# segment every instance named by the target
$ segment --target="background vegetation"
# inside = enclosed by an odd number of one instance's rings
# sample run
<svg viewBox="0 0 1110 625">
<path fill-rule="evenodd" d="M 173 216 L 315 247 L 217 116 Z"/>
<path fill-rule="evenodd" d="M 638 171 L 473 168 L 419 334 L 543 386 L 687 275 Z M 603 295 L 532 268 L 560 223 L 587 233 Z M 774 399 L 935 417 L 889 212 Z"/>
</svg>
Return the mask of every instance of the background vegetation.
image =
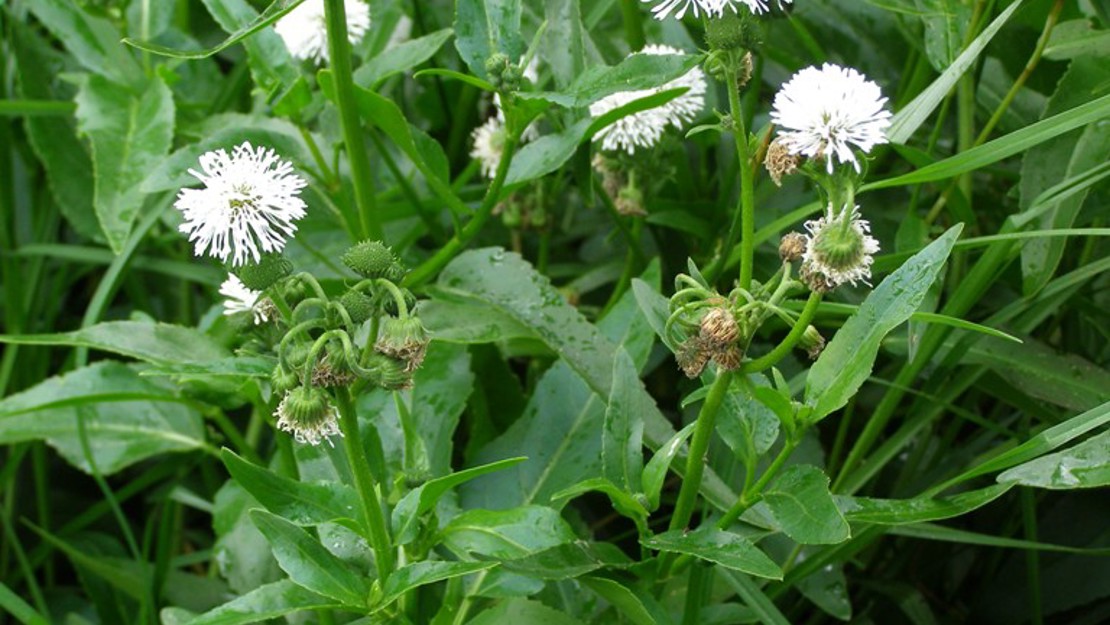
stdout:
<svg viewBox="0 0 1110 625">
<path fill-rule="evenodd" d="M 1110 482 L 1110 335 L 1105 221 L 1110 198 L 1110 3 L 1105 0 L 800 0 L 768 17 L 743 105 L 755 139 L 767 136 L 770 98 L 796 69 L 829 60 L 857 68 L 881 85 L 897 115 L 890 146 L 877 150 L 861 200 L 884 252 L 875 262 L 876 283 L 953 225 L 963 224 L 962 236 L 917 316 L 887 336 L 870 379 L 846 407 L 811 430 L 789 462 L 822 468 L 852 537 L 833 542 L 786 535 L 765 506 L 752 509 L 741 525 L 783 573 L 771 581 L 721 565 L 685 564 L 696 573 L 652 581 L 635 521 L 614 511 L 623 496 L 565 490 L 607 472 L 601 454 L 611 414 L 651 395 L 640 463 L 695 416 L 701 383 L 685 379 L 652 328 L 651 310 L 688 262 L 713 264 L 736 208 L 740 169 L 729 134 L 674 135 L 652 157 L 643 218 L 618 215 L 593 172 L 585 110 L 554 106 L 541 121 L 546 142 L 514 161 L 500 213 L 457 235 L 490 187 L 469 155 L 469 135 L 492 111 L 488 93 L 448 72 L 479 74 L 450 0 L 373 0 L 371 33 L 353 49 L 374 203 L 387 241 L 412 268 L 422 319 L 436 336 L 412 392 L 366 394 L 358 407 L 385 450 L 385 494 L 392 505 L 417 485 L 469 467 L 520 457 L 451 491 L 418 522 L 427 553 L 475 554 L 510 565 L 427 587 L 375 618 L 424 622 L 615 623 L 741 622 L 1094 623 L 1110 621 L 1110 501 L 1099 488 Z M 249 140 L 275 147 L 309 178 L 309 213 L 286 256 L 336 291 L 352 277 L 336 259 L 352 243 L 372 233 L 360 219 L 329 75 L 293 61 L 269 26 L 203 58 L 174 58 L 119 43 L 124 36 L 176 50 L 208 50 L 275 8 L 244 0 L 7 0 L 0 3 L 0 233 L 4 350 L 0 362 L 0 606 L 0 623 L 180 623 L 261 587 L 278 589 L 252 606 L 298 622 L 349 622 L 357 617 L 274 557 L 254 499 L 227 467 L 310 481 L 336 479 L 332 448 L 298 447 L 271 427 L 267 363 L 233 356 L 245 329 L 222 315 L 216 289 L 227 273 L 213 262 L 194 258 L 170 207 L 200 152 Z M 700 20 L 656 22 L 634 1 L 525 0 L 520 25 L 494 23 L 523 50 L 538 33 L 539 89 L 585 99 L 577 79 L 588 66 L 615 65 L 645 42 L 704 49 Z M 728 506 L 753 448 L 766 466 L 782 444 L 776 428 L 726 404 L 703 492 L 706 515 Z M 756 192 L 756 276 L 775 272 L 778 239 L 819 209 L 813 187 L 796 176 L 779 189 L 762 175 Z M 342 524 L 305 522 L 334 557 L 365 569 L 367 550 Z M 823 303 L 815 324 L 830 337 L 869 292 L 847 288 Z M 651 532 L 665 529 L 681 479 L 672 473 L 661 485 L 661 503 L 648 520 Z M 800 352 L 779 364 L 784 380 L 800 393 L 807 367 Z M 482 543 L 483 531 L 519 537 L 519 551 Z M 754 344 L 768 351 L 784 332 L 773 324 Z M 660 84 L 676 68 L 657 67 L 637 79 Z M 459 0 L 461 25 L 480 23 L 466 12 L 483 3 Z M 723 85 L 712 83 L 710 105 L 727 109 Z M 1022 339 L 1020 343 L 961 323 L 962 318 Z M 740 256 L 723 250 L 729 272 Z M 578 544 L 582 554 L 548 550 Z"/>
</svg>

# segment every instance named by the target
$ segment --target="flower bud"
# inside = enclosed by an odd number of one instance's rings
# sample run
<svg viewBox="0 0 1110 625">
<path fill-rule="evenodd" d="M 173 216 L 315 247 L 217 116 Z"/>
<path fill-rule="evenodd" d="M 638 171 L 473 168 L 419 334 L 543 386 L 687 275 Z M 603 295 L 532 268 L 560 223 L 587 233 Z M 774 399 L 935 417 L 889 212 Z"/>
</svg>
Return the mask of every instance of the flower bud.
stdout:
<svg viewBox="0 0 1110 625">
<path fill-rule="evenodd" d="M 699 336 L 706 345 L 715 348 L 721 348 L 732 345 L 739 338 L 740 332 L 739 325 L 733 314 L 726 307 L 714 307 L 709 310 L 701 320 Z"/>
<path fill-rule="evenodd" d="M 309 386 L 301 386 L 287 392 L 274 413 L 278 429 L 291 433 L 298 443 L 316 445 L 334 435 L 342 435 L 338 426 L 337 411 L 331 404 L 325 392 L 320 389 Z"/>
<path fill-rule="evenodd" d="M 353 271 L 365 278 L 372 279 L 380 278 L 395 279 L 400 267 L 390 248 L 379 241 L 368 240 L 359 243 L 347 250 L 342 257 L 342 262 Z"/>
<path fill-rule="evenodd" d="M 350 290 L 340 298 L 339 303 L 347 312 L 354 324 L 359 325 L 375 316 L 377 312 L 374 299 L 362 292 L 357 290 Z"/>
<path fill-rule="evenodd" d="M 293 267 L 291 262 L 279 254 L 263 254 L 256 264 L 246 264 L 232 269 L 235 274 L 247 288 L 256 291 L 264 291 L 274 284 L 292 273 Z"/>
<path fill-rule="evenodd" d="M 424 359 L 427 346 L 430 341 L 427 331 L 417 317 L 410 316 L 401 318 L 393 317 L 386 318 L 382 324 L 378 340 L 375 346 L 375 351 L 405 362 L 405 373 L 411 373 L 420 367 Z"/>
<path fill-rule="evenodd" d="M 807 239 L 805 235 L 795 232 L 790 232 L 781 239 L 779 250 L 780 258 L 785 262 L 792 262 L 801 259 L 806 251 Z"/>
<path fill-rule="evenodd" d="M 711 357 L 710 351 L 706 347 L 703 340 L 699 337 L 693 337 L 679 345 L 675 355 L 678 365 L 687 377 L 693 379 L 699 377 L 707 365 Z"/>
<path fill-rule="evenodd" d="M 742 11 L 738 13 L 727 13 L 717 18 L 708 20 L 705 39 L 710 50 L 730 52 L 751 50 L 758 45 L 760 37 L 758 30 L 758 21 L 752 17 L 750 13 Z"/>
<path fill-rule="evenodd" d="M 805 349 L 810 360 L 816 360 L 826 346 L 826 341 L 820 333 L 813 325 L 808 325 L 799 343 L 802 348 Z"/>
<path fill-rule="evenodd" d="M 647 213 L 644 207 L 644 200 L 642 192 L 636 187 L 630 185 L 624 187 L 620 190 L 615 202 L 616 209 L 619 214 L 625 216 L 646 216 Z"/>
<path fill-rule="evenodd" d="M 274 369 L 271 375 L 271 385 L 276 393 L 285 393 L 292 390 L 300 385 L 301 381 L 294 370 L 280 363 Z"/>
<path fill-rule="evenodd" d="M 412 372 L 408 370 L 408 362 L 377 352 L 372 352 L 367 359 L 366 368 L 373 370 L 379 376 L 377 383 L 384 388 L 390 390 L 405 390 L 411 388 L 413 380 Z"/>
<path fill-rule="evenodd" d="M 763 166 L 767 168 L 767 173 L 771 175 L 771 180 L 776 186 L 781 187 L 783 177 L 791 175 L 798 171 L 798 167 L 803 163 L 800 155 L 790 153 L 790 149 L 779 139 L 775 139 L 767 148 L 767 155 L 763 160 Z"/>
</svg>

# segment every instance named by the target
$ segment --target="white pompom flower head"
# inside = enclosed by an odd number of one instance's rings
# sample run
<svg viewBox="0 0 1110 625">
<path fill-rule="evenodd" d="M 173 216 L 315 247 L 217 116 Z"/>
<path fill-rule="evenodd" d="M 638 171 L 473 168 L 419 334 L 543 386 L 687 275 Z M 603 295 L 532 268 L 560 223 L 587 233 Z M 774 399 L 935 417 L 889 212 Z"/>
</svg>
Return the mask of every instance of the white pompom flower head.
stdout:
<svg viewBox="0 0 1110 625">
<path fill-rule="evenodd" d="M 589 109 L 592 117 L 599 117 L 637 100 L 669 90 L 684 88 L 685 92 L 663 105 L 626 116 L 601 130 L 594 139 L 605 151 L 623 151 L 631 155 L 638 150 L 655 146 L 668 128 L 682 129 L 696 118 L 704 108 L 707 85 L 705 74 L 699 67 L 695 67 L 682 76 L 657 88 L 619 92 L 605 97 L 591 105 Z M 684 51 L 665 45 L 650 45 L 633 54 L 660 55 L 683 55 Z"/>
<path fill-rule="evenodd" d="M 209 255 L 236 266 L 259 261 L 263 252 L 280 252 L 296 230 L 296 221 L 306 216 L 306 204 L 298 195 L 307 182 L 293 172 L 293 166 L 279 157 L 274 150 L 244 142 L 232 150 L 231 154 L 222 149 L 205 153 L 199 159 L 200 171 L 190 169 L 189 173 L 205 185 L 200 189 L 187 188 L 180 191 L 174 205 L 182 213 L 184 221 L 178 230 L 187 234 L 197 256 Z"/>
<path fill-rule="evenodd" d="M 663 20 L 672 15 L 677 19 L 682 20 L 688 12 L 695 17 L 700 17 L 704 15 L 710 18 L 721 17 L 727 8 L 737 13 L 740 6 L 744 6 L 754 14 L 758 15 L 770 10 L 770 5 L 773 1 L 781 7 L 782 2 L 790 4 L 793 0 L 640 0 L 646 3 L 656 3 L 651 10 L 656 19 Z"/>
<path fill-rule="evenodd" d="M 329 61 L 329 55 L 324 0 L 306 0 L 295 9 L 278 20 L 274 27 L 293 57 L 299 60 L 308 60 L 318 65 Z M 353 45 L 359 42 L 369 29 L 371 21 L 369 4 L 364 0 L 345 0 L 344 4 L 349 42 Z"/>
<path fill-rule="evenodd" d="M 832 174 L 835 162 L 851 164 L 857 173 L 862 170 L 855 149 L 868 153 L 877 145 L 888 143 L 886 132 L 891 123 L 891 113 L 884 108 L 887 101 L 878 85 L 854 69 L 827 63 L 820 68 L 811 67 L 801 70 L 785 83 L 775 97 L 771 117 L 773 123 L 779 127 L 780 142 L 793 154 L 817 160 L 825 159 L 827 172 Z"/>
</svg>

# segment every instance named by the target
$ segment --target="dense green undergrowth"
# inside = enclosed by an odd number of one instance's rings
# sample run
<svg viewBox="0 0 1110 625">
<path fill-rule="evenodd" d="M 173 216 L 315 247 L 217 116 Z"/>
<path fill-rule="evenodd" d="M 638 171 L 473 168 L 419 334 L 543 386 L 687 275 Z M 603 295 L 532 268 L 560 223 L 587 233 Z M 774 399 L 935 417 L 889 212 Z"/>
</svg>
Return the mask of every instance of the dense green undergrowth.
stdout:
<svg viewBox="0 0 1110 625">
<path fill-rule="evenodd" d="M 1107 228 L 1110 166 L 1110 2 L 1099 0 L 793 0 L 753 17 L 743 0 L 721 16 L 652 17 L 665 0 L 347 0 L 325 0 L 319 21 L 280 22 L 299 2 L 289 0 L 0 0 L 0 343 L 0 623 L 338 623 L 722 625 L 732 623 L 1100 623 L 1110 621 L 1110 403 Z M 880 111 L 850 110 L 882 130 L 880 139 L 798 155 L 779 94 L 824 62 L 861 71 L 845 98 L 865 105 L 869 79 L 885 98 Z M 266 201 L 274 212 L 222 252 L 198 236 L 217 210 L 257 212 Z M 233 179 L 216 205 L 193 171 Z M 247 157 L 289 170 L 234 174 Z"/>
</svg>

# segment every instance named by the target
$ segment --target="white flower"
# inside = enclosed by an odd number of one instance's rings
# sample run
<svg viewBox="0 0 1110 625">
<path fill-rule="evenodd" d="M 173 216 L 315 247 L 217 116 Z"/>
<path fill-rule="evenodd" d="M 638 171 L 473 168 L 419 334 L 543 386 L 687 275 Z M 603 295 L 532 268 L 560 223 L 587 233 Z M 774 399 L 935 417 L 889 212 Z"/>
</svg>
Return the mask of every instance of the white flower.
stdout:
<svg viewBox="0 0 1110 625">
<path fill-rule="evenodd" d="M 286 241 L 296 230 L 295 221 L 305 216 L 305 203 L 297 195 L 307 183 L 294 173 L 292 165 L 279 157 L 273 150 L 262 147 L 254 148 L 248 141 L 233 149 L 231 156 L 223 149 L 205 153 L 199 159 L 201 171 L 190 169 L 189 173 L 205 184 L 201 189 L 181 189 L 174 206 L 183 213 L 184 223 L 178 228 L 194 242 L 196 256 L 208 254 L 225 262 L 231 257 L 233 266 L 243 265 L 249 260 L 258 261 L 262 252 L 282 251 Z"/>
<path fill-rule="evenodd" d="M 472 134 L 473 147 L 470 153 L 471 157 L 479 161 L 483 175 L 490 179 L 494 178 L 502 157 L 507 133 L 504 122 L 498 117 L 491 117 L 483 125 L 476 128 Z"/>
<path fill-rule="evenodd" d="M 854 287 L 859 280 L 869 285 L 873 255 L 880 251 L 879 242 L 870 235 L 870 222 L 859 217 L 858 206 L 851 210 L 845 210 L 834 216 L 831 204 L 825 216 L 815 220 L 807 221 L 805 227 L 809 233 L 806 237 L 806 250 L 802 258 L 802 275 L 812 287 L 815 280 L 825 290 L 831 290 L 842 284 L 851 283 Z"/>
<path fill-rule="evenodd" d="M 325 63 L 329 57 L 324 0 L 306 0 L 300 5 L 277 21 L 274 29 L 281 37 L 292 55 L 299 60 L 310 60 L 317 64 Z M 363 0 L 344 0 L 349 42 L 353 45 L 360 41 L 370 27 L 370 12 L 368 3 Z"/>
<path fill-rule="evenodd" d="M 250 289 L 244 285 L 240 279 L 234 274 L 229 274 L 227 279 L 220 286 L 219 293 L 227 299 L 223 302 L 224 314 L 229 316 L 242 312 L 252 312 L 255 326 L 270 320 L 270 311 L 264 300 L 261 299 L 261 292 Z"/>
<path fill-rule="evenodd" d="M 890 126 L 891 113 L 883 108 L 887 100 L 882 94 L 879 86 L 855 70 L 827 63 L 821 68 L 811 67 L 801 70 L 788 81 L 775 96 L 771 118 L 773 123 L 779 127 L 781 140 L 791 153 L 817 159 L 825 158 L 829 174 L 833 171 L 834 156 L 841 163 L 851 163 L 858 173 L 860 168 L 853 146 L 867 153 L 876 145 L 888 142 L 884 131 Z"/>
<path fill-rule="evenodd" d="M 704 73 L 700 68 L 695 67 L 682 76 L 663 85 L 652 89 L 619 92 L 608 96 L 591 105 L 590 112 L 593 117 L 598 117 L 639 99 L 665 91 L 685 87 L 687 92 L 661 106 L 625 116 L 596 134 L 595 141 L 601 141 L 603 150 L 623 150 L 632 155 L 638 148 L 646 148 L 655 145 L 669 126 L 680 129 L 695 119 L 704 107 L 707 85 Z M 650 45 L 635 54 L 664 55 L 681 55 L 683 51 L 664 45 Z"/>
<path fill-rule="evenodd" d="M 721 17 L 727 7 L 738 12 L 738 5 L 743 5 L 757 15 L 769 10 L 768 4 L 769 0 L 641 0 L 641 2 L 659 2 L 652 9 L 653 16 L 659 20 L 665 19 L 673 12 L 676 19 L 682 19 L 687 11 L 691 11 L 696 18 L 703 13 L 710 17 Z M 778 0 L 779 5 L 783 2 L 791 4 L 792 0 Z"/>
</svg>

